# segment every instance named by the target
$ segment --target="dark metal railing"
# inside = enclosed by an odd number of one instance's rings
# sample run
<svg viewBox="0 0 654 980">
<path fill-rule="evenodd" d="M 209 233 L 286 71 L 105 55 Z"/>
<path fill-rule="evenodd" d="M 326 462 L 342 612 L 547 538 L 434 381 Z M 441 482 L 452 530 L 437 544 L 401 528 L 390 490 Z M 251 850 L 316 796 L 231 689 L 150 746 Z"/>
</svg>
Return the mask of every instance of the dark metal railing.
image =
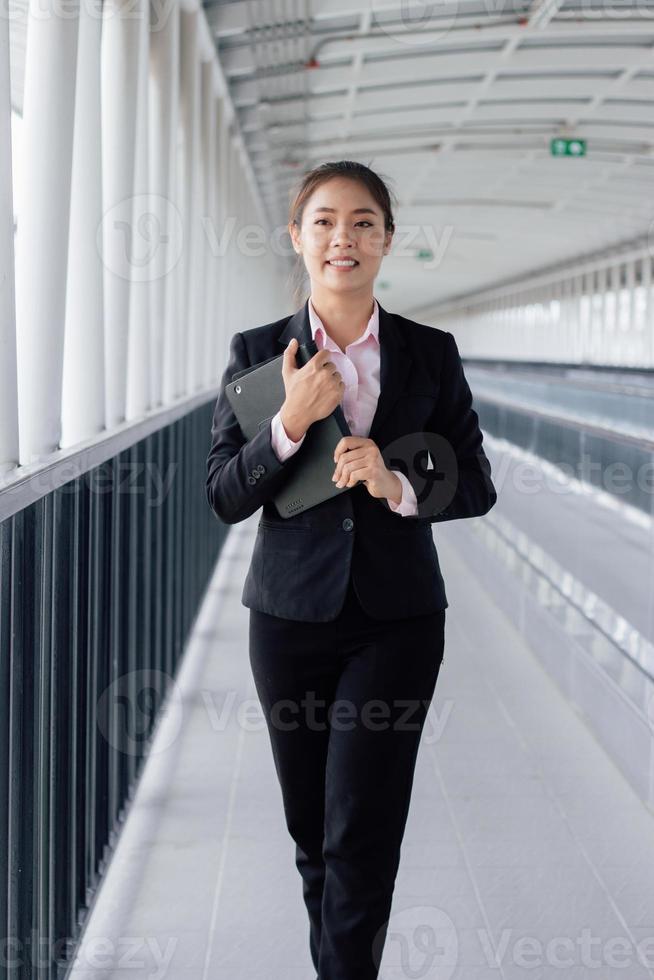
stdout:
<svg viewBox="0 0 654 980">
<path fill-rule="evenodd" d="M 204 490 L 214 401 L 205 402 L 19 510 L 0 522 L 0 920 L 5 924 L 0 943 L 0 980 L 54 980 L 66 973 L 138 779 L 159 710 L 174 677 L 196 613 L 227 532 L 208 507 Z"/>
<path fill-rule="evenodd" d="M 490 434 L 507 441 L 557 465 L 581 481 L 612 494 L 624 502 L 651 515 L 654 501 L 650 487 L 652 468 L 654 464 L 654 441 L 578 420 L 537 409 L 514 405 L 508 402 L 479 395 L 474 400 L 482 428 Z"/>
</svg>

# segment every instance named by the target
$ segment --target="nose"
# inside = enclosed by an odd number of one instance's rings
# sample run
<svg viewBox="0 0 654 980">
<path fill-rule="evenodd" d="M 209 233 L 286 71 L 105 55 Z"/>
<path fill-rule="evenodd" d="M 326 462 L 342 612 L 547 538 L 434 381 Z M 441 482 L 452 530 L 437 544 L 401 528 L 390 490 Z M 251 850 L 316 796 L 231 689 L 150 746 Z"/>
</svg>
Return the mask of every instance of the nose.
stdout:
<svg viewBox="0 0 654 980">
<path fill-rule="evenodd" d="M 352 238 L 348 230 L 347 226 L 337 226 L 334 232 L 333 245 L 341 246 L 345 244 L 352 245 Z"/>
</svg>

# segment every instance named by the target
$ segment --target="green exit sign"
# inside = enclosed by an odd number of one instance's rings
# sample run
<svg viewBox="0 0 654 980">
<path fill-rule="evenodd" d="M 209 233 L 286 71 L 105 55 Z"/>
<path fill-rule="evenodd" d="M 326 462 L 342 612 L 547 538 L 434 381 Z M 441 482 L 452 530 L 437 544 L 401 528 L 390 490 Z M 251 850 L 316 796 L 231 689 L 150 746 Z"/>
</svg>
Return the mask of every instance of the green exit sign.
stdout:
<svg viewBox="0 0 654 980">
<path fill-rule="evenodd" d="M 556 156 L 573 156 L 577 157 L 586 155 L 586 141 L 582 139 L 564 138 L 553 138 L 550 142 L 551 155 Z"/>
</svg>

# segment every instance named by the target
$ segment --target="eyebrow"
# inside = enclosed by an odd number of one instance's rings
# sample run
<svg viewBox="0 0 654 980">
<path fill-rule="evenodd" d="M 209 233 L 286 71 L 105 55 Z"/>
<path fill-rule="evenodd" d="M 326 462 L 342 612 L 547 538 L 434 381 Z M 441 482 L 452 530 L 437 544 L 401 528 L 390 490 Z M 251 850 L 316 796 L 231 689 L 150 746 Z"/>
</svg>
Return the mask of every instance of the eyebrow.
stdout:
<svg viewBox="0 0 654 980">
<path fill-rule="evenodd" d="M 351 213 L 356 214 L 364 213 L 376 215 L 378 213 L 372 209 L 368 208 L 358 208 L 353 210 Z M 323 211 L 331 212 L 332 213 L 336 213 L 336 209 L 331 208 L 327 207 L 319 207 L 313 210 L 313 214 Z"/>
</svg>

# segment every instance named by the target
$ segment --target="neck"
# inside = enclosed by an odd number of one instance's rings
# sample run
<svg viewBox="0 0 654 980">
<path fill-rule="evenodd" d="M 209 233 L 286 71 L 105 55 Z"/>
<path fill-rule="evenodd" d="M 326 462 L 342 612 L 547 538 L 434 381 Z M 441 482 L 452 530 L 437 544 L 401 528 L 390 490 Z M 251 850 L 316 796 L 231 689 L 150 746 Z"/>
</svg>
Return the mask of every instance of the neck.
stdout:
<svg viewBox="0 0 654 980">
<path fill-rule="evenodd" d="M 366 329 L 374 308 L 374 299 L 371 291 L 363 295 L 354 294 L 348 295 L 340 295 L 328 294 L 312 288 L 310 296 L 311 303 L 326 331 L 335 343 L 344 351 L 347 346 L 362 336 Z"/>
</svg>

